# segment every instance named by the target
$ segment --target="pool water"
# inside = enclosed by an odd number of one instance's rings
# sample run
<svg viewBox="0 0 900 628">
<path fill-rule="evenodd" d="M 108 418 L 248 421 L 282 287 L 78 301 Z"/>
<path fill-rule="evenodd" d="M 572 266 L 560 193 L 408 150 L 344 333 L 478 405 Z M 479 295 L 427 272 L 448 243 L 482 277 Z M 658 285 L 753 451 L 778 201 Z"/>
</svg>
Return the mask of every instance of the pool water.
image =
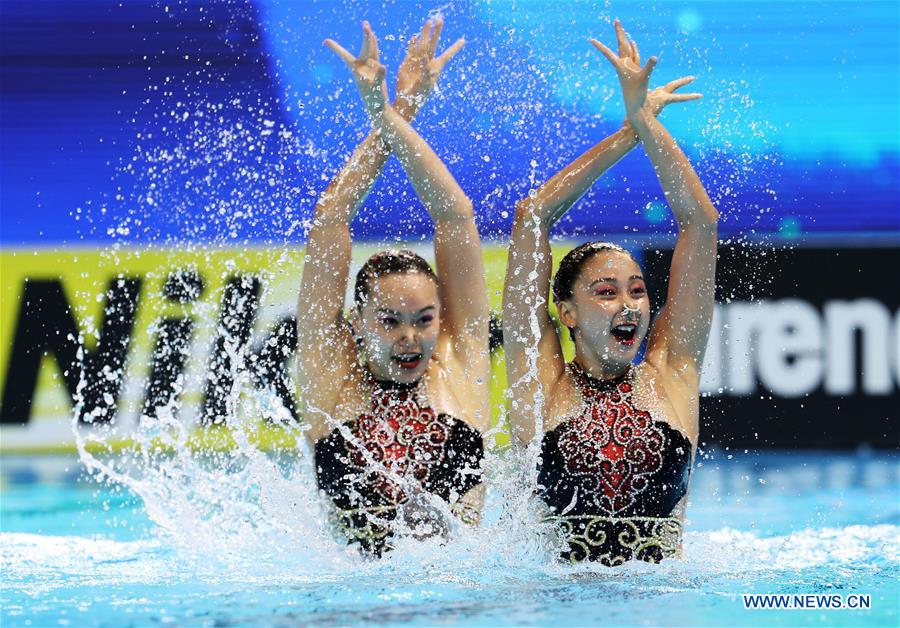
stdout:
<svg viewBox="0 0 900 628">
<path fill-rule="evenodd" d="M 257 537 L 223 525 L 220 539 L 154 523 L 141 499 L 123 487 L 87 479 L 76 459 L 3 457 L 0 549 L 2 625 L 104 625 L 172 623 L 194 625 L 346 624 L 587 625 L 898 625 L 900 621 L 900 456 L 892 452 L 750 452 L 733 455 L 720 451 L 701 456 L 693 479 L 683 560 L 669 560 L 660 565 L 630 564 L 620 568 L 560 565 L 548 559 L 545 547 L 528 534 L 503 535 L 520 524 L 487 514 L 483 530 L 443 543 L 410 541 L 383 561 L 365 560 L 341 545 L 313 538 L 309 546 L 286 531 L 281 535 L 262 529 Z M 869 594 L 870 609 L 744 610 L 742 593 L 786 593 Z"/>
</svg>

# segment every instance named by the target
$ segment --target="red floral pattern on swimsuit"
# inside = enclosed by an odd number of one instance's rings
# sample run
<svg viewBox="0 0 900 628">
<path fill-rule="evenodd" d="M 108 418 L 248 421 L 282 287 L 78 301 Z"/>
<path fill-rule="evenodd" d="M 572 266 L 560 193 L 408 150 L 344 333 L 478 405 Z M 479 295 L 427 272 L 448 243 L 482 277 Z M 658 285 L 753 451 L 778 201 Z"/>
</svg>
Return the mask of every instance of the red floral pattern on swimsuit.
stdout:
<svg viewBox="0 0 900 628">
<path fill-rule="evenodd" d="M 373 381 L 370 412 L 362 415 L 348 425 L 355 442 L 346 443 L 352 464 L 363 470 L 371 468 L 369 460 L 382 464 L 390 473 L 376 471 L 367 475 L 367 483 L 370 489 L 379 493 L 393 503 L 398 504 L 406 500 L 405 492 L 390 476 L 414 479 L 421 483 L 428 479 L 434 467 L 444 459 L 445 449 L 450 436 L 450 427 L 441 416 L 419 398 L 418 385 L 410 388 L 398 388 L 384 387 Z M 368 456 L 364 454 L 359 445 L 363 446 Z"/>
<path fill-rule="evenodd" d="M 573 362 L 569 366 L 582 393 L 584 405 L 580 414 L 559 426 L 559 449 L 564 461 L 566 471 L 586 493 L 577 497 L 592 501 L 597 510 L 609 516 L 615 516 L 633 506 L 648 485 L 652 476 L 662 468 L 665 436 L 659 424 L 655 422 L 650 413 L 637 408 L 632 400 L 634 376 L 631 367 L 622 378 L 609 382 L 603 382 L 589 377 L 580 366 Z"/>
</svg>

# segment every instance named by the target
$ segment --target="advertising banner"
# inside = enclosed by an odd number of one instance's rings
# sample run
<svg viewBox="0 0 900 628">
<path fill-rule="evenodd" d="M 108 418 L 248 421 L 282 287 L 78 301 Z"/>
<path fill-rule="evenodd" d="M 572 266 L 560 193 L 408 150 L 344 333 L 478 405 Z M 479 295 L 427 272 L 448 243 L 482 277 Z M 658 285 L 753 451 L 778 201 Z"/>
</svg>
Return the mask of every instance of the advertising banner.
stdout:
<svg viewBox="0 0 900 628">
<path fill-rule="evenodd" d="M 2 339 L 0 346 L 3 451 L 46 451 L 73 446 L 72 416 L 85 423 L 117 423 L 124 432 L 166 411 L 187 425 L 200 427 L 227 421 L 235 395 L 254 395 L 272 416 L 298 420 L 293 354 L 296 293 L 304 256 L 301 248 L 253 247 L 246 249 L 5 251 L 2 255 Z M 898 383 L 900 379 L 900 294 L 883 286 L 886 269 L 900 267 L 900 248 L 775 250 L 768 248 L 722 246 L 720 250 L 717 305 L 701 383 L 703 442 L 738 447 L 893 447 L 898 442 Z M 649 248 L 643 252 L 652 302 L 663 303 L 670 251 Z M 485 256 L 493 311 L 499 311 L 506 250 L 489 244 Z M 493 387 L 494 419 L 502 422 L 505 381 L 501 350 L 496 352 Z M 379 247 L 372 245 L 356 248 L 356 265 Z M 554 256 L 558 261 L 568 246 L 558 246 Z M 330 357 L 323 351 L 322 366 L 327 369 Z M 420 246 L 418 251 L 430 257 L 430 247 Z"/>
<path fill-rule="evenodd" d="M 778 248 L 724 244 L 720 247 L 717 277 L 717 304 L 701 382 L 702 439 L 740 447 L 774 447 L 847 448 L 861 445 L 894 448 L 900 441 L 900 296 L 890 269 L 900 268 L 900 247 L 846 248 Z M 653 294 L 663 295 L 671 251 L 647 251 L 645 271 Z"/>
</svg>

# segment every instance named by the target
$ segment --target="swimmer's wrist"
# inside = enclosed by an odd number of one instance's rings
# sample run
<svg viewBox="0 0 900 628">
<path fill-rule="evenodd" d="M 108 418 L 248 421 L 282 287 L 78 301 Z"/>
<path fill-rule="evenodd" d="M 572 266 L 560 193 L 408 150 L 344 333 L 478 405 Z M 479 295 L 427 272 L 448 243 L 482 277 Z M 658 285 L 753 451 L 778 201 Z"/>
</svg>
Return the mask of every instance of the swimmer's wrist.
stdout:
<svg viewBox="0 0 900 628">
<path fill-rule="evenodd" d="M 415 112 L 414 108 L 405 105 L 399 102 L 394 102 L 394 109 L 402 118 L 408 122 L 411 122 L 415 116 Z"/>
<path fill-rule="evenodd" d="M 390 104 L 386 104 L 377 110 L 370 111 L 369 114 L 373 129 L 377 134 L 382 135 L 382 132 L 386 124 L 386 119 L 390 112 L 396 114 L 396 112 Z"/>
<path fill-rule="evenodd" d="M 389 118 L 395 116 L 405 121 L 405 117 L 395 108 L 388 103 L 379 113 L 377 122 L 382 126 L 387 124 Z"/>
<path fill-rule="evenodd" d="M 410 123 L 395 109 L 389 105 L 378 112 L 377 116 L 372 116 L 372 120 L 373 130 L 377 132 L 383 141 L 390 146 L 392 137 L 396 131 L 397 124 L 404 125 Z"/>
<path fill-rule="evenodd" d="M 418 107 L 414 98 L 401 94 L 396 95 L 393 105 L 393 109 L 403 118 L 408 122 L 411 122 L 416 116 L 418 112 Z"/>
<path fill-rule="evenodd" d="M 383 156 L 389 156 L 391 152 L 391 149 L 382 132 L 382 128 L 373 124 L 369 135 L 376 141 L 372 148 L 375 152 Z"/>
<path fill-rule="evenodd" d="M 620 131 L 627 137 L 634 140 L 635 142 L 639 142 L 640 138 L 633 124 L 627 119 L 623 121 Z"/>
<path fill-rule="evenodd" d="M 629 113 L 627 120 L 634 132 L 640 137 L 642 131 L 645 131 L 649 129 L 651 125 L 651 121 L 656 119 L 651 112 L 645 108 L 642 108 L 632 113 Z"/>
</svg>

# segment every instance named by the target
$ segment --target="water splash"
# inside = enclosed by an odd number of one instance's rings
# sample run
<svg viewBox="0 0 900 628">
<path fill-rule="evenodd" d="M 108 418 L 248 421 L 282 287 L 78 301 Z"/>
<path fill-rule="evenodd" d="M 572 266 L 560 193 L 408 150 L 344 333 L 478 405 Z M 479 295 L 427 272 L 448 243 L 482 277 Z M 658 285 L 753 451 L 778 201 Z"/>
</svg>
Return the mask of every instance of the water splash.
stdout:
<svg viewBox="0 0 900 628">
<path fill-rule="evenodd" d="M 286 247 L 304 238 L 315 197 L 367 128 L 358 110 L 346 106 L 348 85 L 320 59 L 299 69 L 311 72 L 321 92 L 294 92 L 282 61 L 257 69 L 279 75 L 285 93 L 252 94 L 242 84 L 236 68 L 220 67 L 198 58 L 196 71 L 147 85 L 145 109 L 133 118 L 148 122 L 135 130 L 134 154 L 120 166 L 114 196 L 84 219 L 90 234 L 104 234 L 113 241 L 106 257 L 116 267 L 129 255 L 144 255 L 174 247 L 227 276 L 237 275 L 250 255 L 249 244 L 262 241 Z M 73 419 L 80 457 L 96 477 L 123 484 L 140 496 L 148 514 L 173 544 L 212 560 L 223 557 L 252 567 L 303 559 L 330 574 L 363 564 L 353 549 L 331 537 L 302 431 L 282 403 L 261 392 L 241 366 L 248 360 L 248 343 L 226 325 L 217 329 L 212 306 L 198 302 L 190 313 L 198 323 L 194 345 L 209 347 L 208 338 L 220 336 L 228 359 L 219 365 L 229 371 L 222 409 L 212 417 L 186 417 L 177 396 L 151 419 L 137 405 L 109 424 L 86 426 Z M 447 162 L 473 181 L 496 181 L 481 199 L 486 207 L 508 208 L 539 180 L 538 159 L 550 169 L 572 159 L 585 137 L 618 122 L 612 90 L 598 83 L 581 94 L 578 79 L 556 82 L 560 71 L 545 66 L 552 57 L 522 41 L 522 13 L 504 16 L 510 23 L 488 21 L 482 40 L 472 40 L 472 63 L 442 80 L 446 87 L 430 107 L 439 111 L 444 101 L 465 102 L 473 108 L 448 150 Z M 492 452 L 486 459 L 489 491 L 484 525 L 479 529 L 454 528 L 451 541 L 407 541 L 385 561 L 397 568 L 474 555 L 472 564 L 546 566 L 553 552 L 532 499 L 539 448 L 537 436 L 522 453 Z M 701 162 L 726 165 L 705 175 L 722 182 L 719 202 L 732 212 L 747 211 L 735 200 L 764 172 L 777 171 L 777 157 L 752 157 L 774 130 L 754 122 L 750 113 L 724 124 L 739 112 L 753 112 L 746 84 L 724 85 L 702 137 L 715 151 L 698 148 Z M 403 182 L 377 189 L 372 200 L 405 210 L 400 227 L 419 227 L 405 207 L 412 195 Z M 529 145 L 531 167 L 527 183 L 502 160 L 489 157 Z M 614 205 L 627 203 L 640 192 L 626 180 L 622 190 L 599 190 L 585 200 L 596 203 L 601 196 Z M 285 253 L 274 260 L 267 273 L 299 276 L 299 261 Z M 504 235 L 511 213 L 481 218 L 496 235 Z M 764 218 L 776 198 L 761 182 L 763 202 L 751 208 Z M 505 59 L 508 85 L 489 84 L 483 77 L 498 73 L 498 58 Z M 241 35 L 239 12 L 226 29 L 228 47 Z M 562 37 L 541 26 L 546 37 L 539 43 L 555 51 Z M 185 381 L 179 393 L 199 395 L 206 381 Z M 278 434 L 274 449 L 262 443 L 258 435 L 273 427 Z M 580 57 L 562 74 L 589 75 Z M 153 316 L 163 320 L 171 304 L 152 303 Z M 505 12 L 502 6 L 477 5 L 473 14 Z M 193 428 L 204 420 L 224 427 L 202 428 L 209 436 L 200 438 Z M 538 393 L 536 434 L 541 434 L 542 391 Z M 542 296 L 530 295 L 532 313 L 546 305 Z M 565 111 L 562 104 L 586 104 L 591 111 Z M 529 352 L 529 376 L 536 376 L 536 352 Z M 235 314 L 246 313 L 253 305 L 246 300 L 235 305 Z M 324 125 L 326 117 L 347 125 L 350 131 Z M 74 416 L 93 415 L 81 400 Z M 375 221 L 364 213 L 358 226 L 362 231 Z M 529 318 L 529 332 L 537 338 L 537 317 Z M 146 61 L 153 66 L 164 66 L 162 54 Z M 220 265 L 216 253 L 229 250 L 229 260 Z M 146 243 L 143 251 L 128 251 L 133 242 Z M 178 5 L 175 19 L 192 9 Z M 473 141 L 477 158 L 467 159 Z M 81 399 L 90 382 L 79 385 Z M 301 25 L 316 22 L 304 14 Z M 564 115 L 571 124 L 556 123 Z"/>
</svg>

